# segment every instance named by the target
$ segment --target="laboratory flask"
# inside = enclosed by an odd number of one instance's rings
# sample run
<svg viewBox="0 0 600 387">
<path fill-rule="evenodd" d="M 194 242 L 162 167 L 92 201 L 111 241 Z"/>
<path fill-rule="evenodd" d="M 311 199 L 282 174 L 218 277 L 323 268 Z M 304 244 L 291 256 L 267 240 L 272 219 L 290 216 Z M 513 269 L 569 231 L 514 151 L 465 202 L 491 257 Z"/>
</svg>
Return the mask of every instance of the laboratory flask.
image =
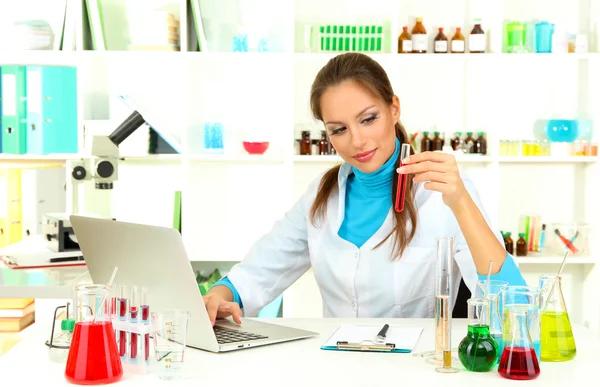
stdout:
<svg viewBox="0 0 600 387">
<path fill-rule="evenodd" d="M 499 349 L 497 358 L 498 362 L 503 349 L 502 309 L 502 301 L 503 299 L 502 294 L 509 282 L 497 280 L 490 280 L 489 287 L 486 279 L 478 282 L 477 297 L 481 294 L 483 298 L 490 300 L 490 334 L 497 342 Z"/>
<path fill-rule="evenodd" d="M 491 337 L 489 324 L 490 318 L 490 300 L 483 298 L 477 298 L 467 300 L 468 308 L 468 329 L 467 334 L 460 343 L 458 349 L 458 355 L 461 362 L 466 369 L 470 371 L 481 372 L 487 372 L 496 364 L 499 349 L 496 341 Z"/>
<path fill-rule="evenodd" d="M 508 286 L 503 293 L 503 337 L 505 340 L 510 331 L 510 327 L 509 310 L 516 309 L 527 310 L 528 314 L 527 322 L 529 331 L 533 344 L 534 349 L 538 359 L 538 362 L 541 361 L 540 343 L 541 327 L 541 289 L 536 287 L 522 286 Z"/>
<path fill-rule="evenodd" d="M 110 313 L 105 313 L 106 308 L 101 304 L 108 302 L 107 297 L 109 289 L 107 285 L 96 284 L 92 285 L 79 285 L 75 287 L 76 319 L 75 326 L 66 365 L 65 376 L 70 383 L 90 385 L 112 383 L 120 380 L 123 373 L 121 360 L 119 356 L 113 327 L 110 317 Z"/>
<path fill-rule="evenodd" d="M 576 356 L 576 346 L 568 313 L 563 295 L 561 282 L 562 276 L 550 276 L 542 275 L 540 278 L 540 287 L 542 291 L 541 335 L 541 361 L 550 362 L 558 362 L 571 360 Z"/>
<path fill-rule="evenodd" d="M 183 377 L 184 368 L 184 353 L 186 345 L 188 321 L 190 317 L 190 313 L 184 310 L 164 310 L 151 313 L 152 322 L 155 332 L 153 338 L 154 347 L 157 364 L 156 372 L 159 378 L 165 380 L 176 380 Z"/>
<path fill-rule="evenodd" d="M 499 374 L 507 379 L 522 380 L 529 380 L 537 378 L 540 373 L 539 363 L 537 357 L 533 348 L 533 344 L 529 333 L 527 321 L 529 312 L 525 309 L 512 309 L 508 311 L 510 323 L 510 329 L 500 361 L 498 369 Z"/>
</svg>

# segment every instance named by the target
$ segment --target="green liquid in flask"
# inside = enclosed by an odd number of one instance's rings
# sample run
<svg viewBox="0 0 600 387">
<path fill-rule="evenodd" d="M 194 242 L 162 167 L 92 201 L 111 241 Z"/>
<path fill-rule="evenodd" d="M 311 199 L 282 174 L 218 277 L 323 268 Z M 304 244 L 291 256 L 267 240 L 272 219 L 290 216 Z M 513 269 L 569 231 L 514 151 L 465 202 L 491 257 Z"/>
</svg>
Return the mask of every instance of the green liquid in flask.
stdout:
<svg viewBox="0 0 600 387">
<path fill-rule="evenodd" d="M 547 362 L 558 362 L 571 360 L 576 356 L 576 347 L 568 314 L 564 312 L 548 311 L 542 313 L 541 322 L 541 360 Z"/>
<path fill-rule="evenodd" d="M 467 336 L 463 339 L 459 345 L 458 350 L 459 359 L 465 368 L 470 371 L 481 372 L 486 372 L 492 369 L 495 365 L 497 361 L 499 350 L 498 344 L 490 334 L 489 326 L 485 325 L 469 325 Z"/>
</svg>

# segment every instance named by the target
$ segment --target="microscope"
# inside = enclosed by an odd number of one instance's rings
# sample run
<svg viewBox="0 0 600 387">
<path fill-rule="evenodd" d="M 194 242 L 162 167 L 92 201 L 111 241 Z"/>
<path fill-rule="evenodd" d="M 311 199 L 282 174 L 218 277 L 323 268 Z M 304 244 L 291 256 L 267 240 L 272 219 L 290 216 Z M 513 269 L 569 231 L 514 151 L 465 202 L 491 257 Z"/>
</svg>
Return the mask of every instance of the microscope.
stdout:
<svg viewBox="0 0 600 387">
<path fill-rule="evenodd" d="M 119 145 L 136 130 L 147 122 L 136 109 L 130 116 L 126 119 L 108 136 L 93 136 L 91 146 L 91 156 L 66 161 L 66 186 L 67 212 L 63 214 L 59 213 L 52 213 L 46 214 L 42 222 L 42 231 L 49 249 L 54 252 L 66 252 L 71 251 L 79 253 L 80 249 L 75 237 L 69 218 L 73 214 L 113 219 L 111 208 L 111 193 L 113 189 L 113 184 L 118 178 Z M 92 196 L 92 203 L 96 209 L 91 212 L 87 212 L 86 199 Z M 84 190 L 92 184 L 97 194 L 91 195 Z"/>
</svg>

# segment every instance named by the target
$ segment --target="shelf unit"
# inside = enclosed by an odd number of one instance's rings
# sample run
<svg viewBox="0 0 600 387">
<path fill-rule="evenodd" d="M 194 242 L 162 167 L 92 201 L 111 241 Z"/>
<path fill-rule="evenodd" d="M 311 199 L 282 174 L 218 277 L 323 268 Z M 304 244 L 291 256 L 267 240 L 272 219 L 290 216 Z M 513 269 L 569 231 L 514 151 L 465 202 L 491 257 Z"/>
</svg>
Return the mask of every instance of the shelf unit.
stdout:
<svg viewBox="0 0 600 387">
<path fill-rule="evenodd" d="M 303 26 L 307 23 L 383 23 L 387 35 L 384 52 L 369 54 L 384 67 L 401 102 L 401 121 L 410 132 L 436 129 L 446 133 L 484 130 L 488 138 L 488 155 L 456 157 L 461 171 L 474 180 L 495 228 L 515 233 L 520 213 L 538 212 L 548 222 L 584 222 L 594 224 L 600 216 L 598 177 L 600 173 L 598 157 L 498 157 L 500 139 L 534 139 L 534 121 L 553 117 L 584 118 L 600 123 L 600 65 L 599 43 L 600 4 L 594 1 L 490 0 L 427 1 L 373 0 L 367 10 L 361 0 L 301 1 L 255 0 L 257 12 L 270 15 L 284 44 L 273 53 L 231 53 L 223 43 L 219 52 L 129 52 L 120 50 L 63 52 L 25 51 L 0 53 L 0 64 L 68 64 L 78 66 L 82 120 L 122 120 L 130 113 L 115 97 L 126 92 L 139 102 L 142 114 L 158 127 L 165 128 L 183 144 L 183 155 L 133 156 L 124 155 L 115 189 L 116 218 L 168 226 L 172 191 L 183 190 L 183 236 L 192 260 L 233 264 L 243 256 L 255 240 L 270 230 L 274 221 L 281 218 L 316 176 L 342 160 L 339 156 L 298 156 L 296 140 L 301 129 L 310 129 L 316 137 L 322 126 L 311 118 L 308 102 L 311 83 L 319 69 L 337 53 L 303 52 Z M 590 54 L 505 54 L 500 52 L 501 23 L 504 18 L 542 18 L 589 36 Z M 431 44 L 437 26 L 444 26 L 448 37 L 460 25 L 467 34 L 476 15 L 482 17 L 490 52 L 485 54 L 395 54 L 396 39 L 404 24 L 412 27 L 415 16 L 423 16 Z M 595 228 L 590 236 L 590 257 L 570 258 L 565 273 L 565 290 L 573 319 L 600 331 L 600 307 L 592 295 L 600 292 L 600 281 L 598 233 Z M 211 120 L 225 124 L 225 155 L 200 154 L 203 124 Z M 560 257 L 529 257 L 517 259 L 529 283 L 534 284 L 539 274 L 552 272 Z M 61 156 L 0 156 L 0 166 L 65 162 Z M 245 154 L 240 141 L 258 135 L 270 139 L 269 151 L 260 157 Z M 311 307 L 284 306 L 286 316 L 319 316 L 320 299 L 310 298 L 300 303 Z M 310 273 L 286 292 L 293 298 L 319 296 Z M 238 14 L 224 12 L 216 22 L 229 25 L 241 22 Z M 186 10 L 182 0 L 162 1 L 179 4 L 183 16 Z"/>
</svg>

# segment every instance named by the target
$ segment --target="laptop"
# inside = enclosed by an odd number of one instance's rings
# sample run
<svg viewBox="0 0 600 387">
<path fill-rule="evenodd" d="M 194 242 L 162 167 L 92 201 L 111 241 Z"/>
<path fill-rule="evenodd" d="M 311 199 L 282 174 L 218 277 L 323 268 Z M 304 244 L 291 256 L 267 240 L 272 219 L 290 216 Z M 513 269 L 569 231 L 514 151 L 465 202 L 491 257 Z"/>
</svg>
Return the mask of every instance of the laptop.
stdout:
<svg viewBox="0 0 600 387">
<path fill-rule="evenodd" d="M 186 345 L 193 348 L 214 352 L 224 352 L 318 336 L 318 333 L 243 318 L 240 326 L 231 319 L 217 319 L 214 328 L 211 324 L 189 259 L 179 232 L 173 228 L 162 227 L 117 221 L 108 219 L 71 215 L 70 220 L 91 277 L 93 282 L 100 284 L 108 282 L 116 265 L 119 269 L 113 283 L 148 287 L 148 303 L 151 311 L 170 309 L 183 309 L 190 313 Z"/>
</svg>

